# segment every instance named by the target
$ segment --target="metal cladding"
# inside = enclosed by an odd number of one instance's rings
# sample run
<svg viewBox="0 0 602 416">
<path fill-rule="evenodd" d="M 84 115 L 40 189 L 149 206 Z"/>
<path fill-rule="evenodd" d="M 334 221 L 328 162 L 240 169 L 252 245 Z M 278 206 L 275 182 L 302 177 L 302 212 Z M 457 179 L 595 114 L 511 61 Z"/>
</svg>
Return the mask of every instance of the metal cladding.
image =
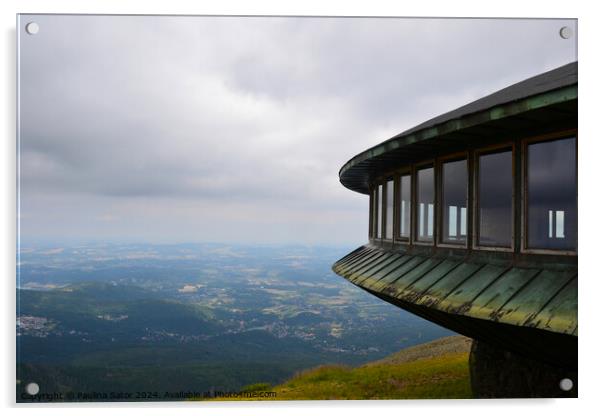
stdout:
<svg viewBox="0 0 602 416">
<path fill-rule="evenodd" d="M 452 258 L 434 255 L 416 255 L 405 252 L 385 250 L 377 247 L 363 246 L 351 256 L 347 256 L 333 264 L 333 271 L 361 288 L 403 301 L 430 308 L 446 313 L 513 325 L 524 326 L 566 335 L 577 335 L 577 266 L 535 263 L 516 266 L 510 261 L 491 262 L 489 258 L 473 254 L 470 258 Z"/>
<path fill-rule="evenodd" d="M 553 130 L 577 125 L 577 77 L 578 63 L 574 62 L 520 82 L 454 110 L 434 118 L 401 133 L 353 157 L 340 169 L 339 176 L 341 182 L 346 188 L 368 195 L 370 183 L 376 178 L 390 170 L 438 154 L 469 148 L 476 145 L 485 145 L 531 131 Z"/>
<path fill-rule="evenodd" d="M 415 254 L 409 251 L 389 250 L 366 244 L 333 264 L 333 271 L 344 277 L 355 285 L 393 304 L 464 335 L 554 364 L 574 368 L 577 362 L 577 264 L 521 260 L 520 265 L 510 257 L 499 257 L 486 253 L 471 252 L 470 256 L 420 253 Z"/>
</svg>

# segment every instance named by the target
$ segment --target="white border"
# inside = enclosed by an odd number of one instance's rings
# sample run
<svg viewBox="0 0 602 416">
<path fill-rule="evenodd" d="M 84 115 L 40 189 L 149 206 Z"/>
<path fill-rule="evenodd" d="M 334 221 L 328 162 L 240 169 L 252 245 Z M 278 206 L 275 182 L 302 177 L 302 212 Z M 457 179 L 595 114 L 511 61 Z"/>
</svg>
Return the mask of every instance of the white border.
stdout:
<svg viewBox="0 0 602 416">
<path fill-rule="evenodd" d="M 15 185 L 16 180 L 15 109 L 15 13 L 191 14 L 256 14 L 378 16 L 539 17 L 579 18 L 580 144 L 579 148 L 580 190 L 579 212 L 580 266 L 581 272 L 579 305 L 581 326 L 579 390 L 581 399 L 575 400 L 520 400 L 367 402 L 308 402 L 196 404 L 186 403 L 43 405 L 37 407 L 50 414 L 80 414 L 83 408 L 94 414 L 103 414 L 109 407 L 111 412 L 138 412 L 150 415 L 164 414 L 166 407 L 198 413 L 238 414 L 243 409 L 260 415 L 281 414 L 284 409 L 290 415 L 305 415 L 309 412 L 325 413 L 343 407 L 346 414 L 364 414 L 372 408 L 381 413 L 422 413 L 429 411 L 451 415 L 473 413 L 505 416 L 520 409 L 552 415 L 580 414 L 598 406 L 598 389 L 600 374 L 600 338 L 599 311 L 596 304 L 602 291 L 598 257 L 602 223 L 596 209 L 601 205 L 598 196 L 600 187 L 599 170 L 595 170 L 602 152 L 602 138 L 599 129 L 599 101 L 602 96 L 598 79 L 602 73 L 599 50 L 600 21 L 593 2 L 558 1 L 534 2 L 507 0 L 500 2 L 471 1 L 467 0 L 403 2 L 345 0 L 328 2 L 321 0 L 287 1 L 269 0 L 229 0 L 201 2 L 178 0 L 88 0 L 84 2 L 80 0 L 3 0 L 0 4 L 3 39 L 2 79 L 4 95 L 0 112 L 5 133 L 2 145 L 2 208 L 3 230 L 0 251 L 2 256 L 4 295 L 2 322 L 2 371 L 0 390 L 3 405 L 12 413 L 16 407 L 25 407 L 28 413 L 34 406 L 14 406 L 15 300 Z"/>
</svg>

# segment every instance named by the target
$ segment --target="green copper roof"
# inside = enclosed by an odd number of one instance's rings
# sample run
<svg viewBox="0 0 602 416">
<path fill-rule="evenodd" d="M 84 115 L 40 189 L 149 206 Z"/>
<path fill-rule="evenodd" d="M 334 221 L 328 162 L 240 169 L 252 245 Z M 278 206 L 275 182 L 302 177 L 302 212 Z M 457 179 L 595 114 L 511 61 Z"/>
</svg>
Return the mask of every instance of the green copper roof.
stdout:
<svg viewBox="0 0 602 416">
<path fill-rule="evenodd" d="M 441 115 L 403 132 L 353 157 L 340 169 L 339 176 L 341 183 L 349 189 L 365 194 L 369 192 L 370 182 L 388 171 L 419 160 L 432 157 L 440 151 L 458 151 L 480 142 L 485 144 L 497 140 L 506 140 L 519 134 L 543 128 L 574 128 L 577 124 L 577 62 L 573 62 L 515 84 L 461 107 Z"/>
<path fill-rule="evenodd" d="M 523 263 L 519 266 L 510 261 L 492 261 L 488 258 L 426 255 L 416 255 L 401 251 L 390 251 L 370 246 L 363 246 L 333 264 L 333 271 L 360 287 L 388 299 L 397 299 L 401 303 L 434 310 L 446 314 L 517 326 L 566 335 L 577 336 L 577 265 L 542 262 Z"/>
</svg>

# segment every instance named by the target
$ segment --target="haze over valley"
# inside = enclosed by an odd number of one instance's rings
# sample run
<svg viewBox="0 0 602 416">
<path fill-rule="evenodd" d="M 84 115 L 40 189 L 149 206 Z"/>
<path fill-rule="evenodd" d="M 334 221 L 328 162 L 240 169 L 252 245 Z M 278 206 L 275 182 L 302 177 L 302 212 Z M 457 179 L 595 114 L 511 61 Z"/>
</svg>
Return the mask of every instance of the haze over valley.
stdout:
<svg viewBox="0 0 602 416">
<path fill-rule="evenodd" d="M 75 246 L 22 246 L 19 262 L 18 312 L 17 329 L 19 380 L 41 380 L 42 391 L 121 391 L 158 390 L 162 393 L 183 390 L 235 390 L 257 382 L 280 383 L 302 369 L 326 363 L 359 364 L 381 358 L 406 347 L 452 333 L 379 300 L 332 273 L 330 264 L 354 248 L 325 246 L 193 244 L 156 245 L 95 244 Z"/>
</svg>

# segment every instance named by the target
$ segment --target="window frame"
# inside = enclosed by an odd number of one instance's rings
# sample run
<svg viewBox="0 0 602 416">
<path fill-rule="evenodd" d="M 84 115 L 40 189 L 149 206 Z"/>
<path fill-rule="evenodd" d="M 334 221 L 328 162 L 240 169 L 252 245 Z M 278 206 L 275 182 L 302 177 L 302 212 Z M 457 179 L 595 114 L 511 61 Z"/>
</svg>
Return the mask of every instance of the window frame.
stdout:
<svg viewBox="0 0 602 416">
<path fill-rule="evenodd" d="M 382 237 L 379 239 L 384 242 L 395 242 L 395 227 L 394 229 L 396 223 L 395 218 L 395 200 L 396 202 L 395 193 L 395 175 L 389 175 L 382 178 L 383 192 L 382 221 Z M 392 207 L 393 211 L 392 216 L 392 232 L 391 239 L 387 238 L 386 228 L 387 222 L 388 189 L 388 184 L 390 180 L 392 182 L 393 190 L 393 202 Z"/>
<path fill-rule="evenodd" d="M 395 172 L 394 179 L 394 242 L 406 245 L 411 245 L 414 233 L 413 230 L 413 207 L 414 201 L 413 195 L 414 189 L 412 165 L 402 170 Z M 410 176 L 410 224 L 409 237 L 401 236 L 400 231 L 401 214 L 400 209 L 400 204 L 401 196 L 398 191 L 399 189 L 399 184 L 402 176 Z"/>
<path fill-rule="evenodd" d="M 409 248 L 415 245 L 427 247 L 512 253 L 517 254 L 536 254 L 577 256 L 578 248 L 578 237 L 575 250 L 528 248 L 528 216 L 527 151 L 529 144 L 572 138 L 576 138 L 576 160 L 577 168 L 576 177 L 578 182 L 578 130 L 573 128 L 535 136 L 517 136 L 489 145 L 469 148 L 465 150 L 445 154 L 405 165 L 399 168 L 391 170 L 375 179 L 371 184 L 369 215 L 370 242 L 381 245 L 388 244 L 392 246 L 398 244 Z M 479 214 L 479 177 L 480 171 L 479 160 L 481 156 L 510 150 L 512 163 L 511 234 L 509 247 L 480 245 Z M 443 242 L 443 184 L 444 164 L 457 160 L 466 160 L 468 172 L 467 179 L 467 237 L 465 243 Z M 432 167 L 434 176 L 434 196 L 433 236 L 431 241 L 422 241 L 418 239 L 418 171 Z M 411 191 L 410 196 L 410 224 L 409 237 L 402 237 L 399 232 L 401 217 L 399 183 L 404 175 L 410 176 Z M 391 179 L 393 187 L 393 239 L 386 239 L 387 213 L 387 203 L 386 186 Z M 378 207 L 378 198 L 382 198 L 381 219 L 381 237 L 378 236 L 378 215 L 375 211 Z M 383 186 L 383 196 L 379 190 L 379 186 Z"/>
<path fill-rule="evenodd" d="M 382 186 L 384 191 L 385 185 L 382 179 L 375 183 L 376 193 L 375 218 L 376 226 L 374 239 L 380 241 L 380 242 L 384 241 L 383 234 L 384 236 L 384 219 L 383 212 L 385 204 L 384 203 L 384 195 L 381 196 L 380 187 Z M 382 203 L 380 211 L 380 224 L 381 230 L 380 236 L 378 231 L 379 223 L 378 218 L 379 220 L 379 211 L 378 213 L 379 200 L 382 200 L 381 204 Z"/>
<path fill-rule="evenodd" d="M 516 175 L 516 145 L 514 141 L 507 141 L 493 145 L 482 147 L 475 149 L 473 154 L 472 189 L 473 198 L 472 209 L 472 232 L 470 237 L 472 248 L 478 250 L 504 252 L 515 252 L 516 224 L 515 226 L 516 214 L 516 183 L 515 179 Z M 511 227 L 510 247 L 479 245 L 480 232 L 479 225 L 479 175 L 480 171 L 479 158 L 482 155 L 501 153 L 505 151 L 511 151 L 512 164 L 511 168 L 512 178 Z"/>
<path fill-rule="evenodd" d="M 521 139 L 521 186 L 522 190 L 521 195 L 521 226 L 520 253 L 527 254 L 552 254 L 573 256 L 577 256 L 578 250 L 578 225 L 576 229 L 576 239 L 575 250 L 553 249 L 529 248 L 528 245 L 528 174 L 527 170 L 528 164 L 528 151 L 527 149 L 530 144 L 556 141 L 564 139 L 575 138 L 575 159 L 577 187 L 577 200 L 576 204 L 577 212 L 577 226 L 579 221 L 578 216 L 578 136 L 577 129 L 568 130 Z"/>
<path fill-rule="evenodd" d="M 379 193 L 379 186 L 380 182 L 378 181 L 373 184 L 372 191 L 370 197 L 371 201 L 370 208 L 370 216 L 369 220 L 371 225 L 370 232 L 370 240 L 373 241 L 378 240 L 382 240 L 378 236 L 378 213 L 377 213 Z"/>
<path fill-rule="evenodd" d="M 369 219 L 368 223 L 369 227 L 368 234 L 369 240 L 373 239 L 374 237 L 374 223 L 373 225 L 374 220 L 373 216 L 374 214 L 373 209 L 375 201 L 374 202 L 375 196 L 375 187 L 371 186 L 369 189 Z"/>
<path fill-rule="evenodd" d="M 468 249 L 471 243 L 472 227 L 471 214 L 471 164 L 470 151 L 463 151 L 447 154 L 437 159 L 436 180 L 436 193 L 438 196 L 436 199 L 437 203 L 435 207 L 437 220 L 437 247 Z M 443 164 L 450 162 L 459 161 L 466 160 L 466 166 L 467 170 L 466 175 L 466 238 L 464 243 L 455 243 L 443 240 L 443 221 L 444 211 L 443 202 L 444 200 L 443 195 L 444 191 L 443 182 L 443 173 L 444 175 Z"/>
<path fill-rule="evenodd" d="M 411 224 L 411 241 L 413 245 L 427 246 L 432 247 L 437 247 L 438 236 L 437 211 L 438 200 L 437 183 L 437 159 L 433 158 L 428 160 L 413 164 L 412 167 L 412 185 Z M 418 171 L 432 167 L 433 171 L 433 201 L 434 207 L 433 218 L 433 235 L 431 241 L 420 241 L 418 238 L 418 232 L 417 228 L 419 225 L 417 221 L 418 189 Z"/>
<path fill-rule="evenodd" d="M 372 242 L 377 242 L 381 243 L 386 241 L 389 242 L 393 241 L 384 238 L 385 232 L 385 225 L 386 195 L 386 181 L 388 176 L 381 177 L 373 182 L 372 187 L 372 191 L 370 194 L 371 205 L 370 203 L 370 216 L 369 221 L 371 224 L 371 234 L 368 239 Z M 379 188 L 381 186 L 383 187 L 382 204 L 380 212 L 381 218 L 380 217 L 381 232 L 381 236 L 378 235 L 378 202 L 381 195 Z"/>
</svg>

